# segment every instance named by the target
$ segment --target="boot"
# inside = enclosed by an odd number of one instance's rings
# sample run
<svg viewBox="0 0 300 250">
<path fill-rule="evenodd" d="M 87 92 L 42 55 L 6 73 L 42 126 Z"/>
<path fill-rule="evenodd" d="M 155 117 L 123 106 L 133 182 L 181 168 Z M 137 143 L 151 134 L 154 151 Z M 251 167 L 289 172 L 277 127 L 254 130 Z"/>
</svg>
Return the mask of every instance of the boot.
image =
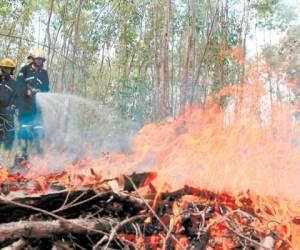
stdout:
<svg viewBox="0 0 300 250">
<path fill-rule="evenodd" d="M 10 168 L 12 172 L 18 172 L 26 166 L 28 162 L 28 155 L 26 154 L 16 154 L 14 161 L 14 163 L 12 167 Z"/>
<path fill-rule="evenodd" d="M 36 146 L 35 144 L 36 148 L 36 151 L 37 155 L 42 157 L 44 154 L 44 150 L 42 146 L 42 141 L 39 139 L 36 140 Z"/>
</svg>

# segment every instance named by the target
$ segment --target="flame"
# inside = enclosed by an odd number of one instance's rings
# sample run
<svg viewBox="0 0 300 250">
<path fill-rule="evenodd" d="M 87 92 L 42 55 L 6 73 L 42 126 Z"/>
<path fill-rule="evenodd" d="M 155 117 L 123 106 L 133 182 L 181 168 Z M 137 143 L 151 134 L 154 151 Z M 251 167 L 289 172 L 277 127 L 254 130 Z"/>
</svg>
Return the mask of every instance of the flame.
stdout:
<svg viewBox="0 0 300 250">
<path fill-rule="evenodd" d="M 243 50 L 240 45 L 238 45 L 230 49 L 224 49 L 224 44 L 222 44 L 222 48 L 220 52 L 220 58 L 223 59 L 226 57 L 230 57 L 231 58 L 235 61 L 242 65 L 243 64 L 245 63 L 244 57 L 245 57 Z"/>
<path fill-rule="evenodd" d="M 274 225 L 282 234 L 283 239 L 290 241 L 293 234 L 293 245 L 299 247 L 299 228 L 290 222 L 294 217 L 300 214 L 300 181 L 300 122 L 292 115 L 297 114 L 299 107 L 291 101 L 292 93 L 290 88 L 292 81 L 279 72 L 272 72 L 265 61 L 259 60 L 254 63 L 247 73 L 249 81 L 245 84 L 239 84 L 225 88 L 217 95 L 209 97 L 204 105 L 195 105 L 175 119 L 169 119 L 162 125 L 151 123 L 142 128 L 132 141 L 132 153 L 127 155 L 114 153 L 105 155 L 97 159 L 89 158 L 77 164 L 67 167 L 66 171 L 70 173 L 84 176 L 84 183 L 92 182 L 89 168 L 100 169 L 102 174 L 108 177 L 117 176 L 121 173 L 128 173 L 146 171 L 158 171 L 158 176 L 154 182 L 157 190 L 173 189 L 179 188 L 186 184 L 211 190 L 215 192 L 227 192 L 237 197 L 241 194 L 246 195 L 250 189 L 255 210 L 263 218 L 279 222 Z M 227 102 L 223 107 L 215 102 L 223 97 Z"/>
<path fill-rule="evenodd" d="M 6 169 L 2 168 L 0 168 L 0 182 L 2 182 L 6 180 L 7 180 L 8 176 L 8 171 Z"/>
<path fill-rule="evenodd" d="M 224 88 L 218 95 L 210 96 L 204 104 L 193 106 L 182 115 L 174 119 L 168 119 L 163 125 L 152 123 L 142 128 L 132 141 L 132 154 L 113 153 L 105 154 L 98 158 L 91 157 L 66 167 L 66 173 L 61 180 L 66 186 L 88 185 L 100 178 L 109 178 L 117 176 L 121 173 L 128 174 L 133 172 L 154 171 L 159 174 L 154 181 L 155 189 L 160 191 L 179 188 L 186 184 L 211 190 L 217 193 L 225 192 L 236 197 L 243 196 L 252 201 L 254 205 L 254 211 L 266 220 L 275 222 L 270 227 L 276 228 L 281 234 L 281 238 L 291 243 L 295 249 L 300 249 L 300 239 L 299 226 L 291 221 L 300 214 L 300 181 L 300 123 L 297 116 L 299 106 L 292 103 L 293 95 L 290 87 L 294 82 L 287 78 L 280 72 L 271 71 L 267 63 L 262 60 L 254 61 L 247 73 L 248 79 L 247 83 Z M 222 99 L 226 100 L 223 106 L 217 101 Z M 150 176 L 149 182 L 156 176 Z M 235 55 L 239 55 L 237 47 Z"/>
<path fill-rule="evenodd" d="M 300 126 L 291 117 L 297 111 L 298 107 L 290 103 L 283 103 L 276 100 L 265 90 L 263 80 L 257 74 L 256 70 L 249 70 L 249 83 L 237 85 L 223 89 L 216 98 L 227 96 L 231 97 L 231 104 L 222 108 L 210 98 L 206 104 L 205 109 L 201 105 L 192 107 L 183 115 L 162 125 L 151 123 L 141 129 L 132 142 L 132 155 L 115 154 L 105 155 L 99 159 L 91 158 L 74 165 L 68 167 L 69 172 L 88 174 L 90 167 L 99 168 L 108 176 L 117 176 L 120 172 L 129 173 L 136 171 L 155 171 L 159 172 L 155 185 L 162 185 L 167 182 L 173 189 L 188 184 L 207 188 L 216 191 L 227 191 L 236 194 L 249 189 L 255 193 L 272 195 L 299 200 L 299 167 L 300 159 L 299 148 L 297 144 L 300 139 Z"/>
</svg>

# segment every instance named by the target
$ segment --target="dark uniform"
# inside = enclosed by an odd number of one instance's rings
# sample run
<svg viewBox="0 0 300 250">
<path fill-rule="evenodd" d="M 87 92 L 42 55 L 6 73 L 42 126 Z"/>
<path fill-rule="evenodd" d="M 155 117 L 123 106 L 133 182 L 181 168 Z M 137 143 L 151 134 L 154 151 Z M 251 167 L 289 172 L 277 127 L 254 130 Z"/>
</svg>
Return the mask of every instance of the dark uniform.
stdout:
<svg viewBox="0 0 300 250">
<path fill-rule="evenodd" d="M 3 144 L 5 149 L 10 150 L 12 147 L 14 140 L 15 135 L 14 116 L 15 109 L 14 108 L 15 101 L 16 95 L 16 82 L 10 76 L 0 75 L 0 142 L 2 146 Z"/>
<path fill-rule="evenodd" d="M 0 61 L 0 146 L 4 144 L 4 148 L 8 150 L 12 147 L 14 139 L 15 132 L 14 119 L 14 111 L 15 111 L 14 107 L 15 101 L 17 94 L 16 84 L 15 80 L 10 77 L 14 74 L 15 64 L 10 58 L 5 58 Z"/>
<path fill-rule="evenodd" d="M 37 104 L 36 99 L 36 93 L 41 92 L 49 92 L 49 80 L 47 71 L 40 67 L 35 67 L 32 63 L 23 67 L 20 71 L 17 77 L 18 93 L 17 103 L 18 113 L 19 128 L 18 135 L 19 140 L 33 141 L 35 139 L 41 140 L 44 135 L 43 131 L 41 111 Z M 42 153 L 42 149 L 38 147 L 37 153 Z M 28 152 L 21 152 L 26 155 Z M 26 151 L 23 147 L 23 151 Z"/>
</svg>

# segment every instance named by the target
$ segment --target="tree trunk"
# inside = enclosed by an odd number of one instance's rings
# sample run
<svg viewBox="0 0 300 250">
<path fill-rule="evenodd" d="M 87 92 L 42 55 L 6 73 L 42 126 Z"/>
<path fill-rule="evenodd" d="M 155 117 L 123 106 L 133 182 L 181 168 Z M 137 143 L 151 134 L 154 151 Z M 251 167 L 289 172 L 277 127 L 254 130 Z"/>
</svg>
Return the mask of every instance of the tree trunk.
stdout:
<svg viewBox="0 0 300 250">
<path fill-rule="evenodd" d="M 63 23 L 60 23 L 60 24 L 54 37 L 54 40 L 52 44 L 54 52 L 58 52 L 56 50 L 56 45 L 58 41 L 59 35 L 61 32 L 61 28 L 62 30 Z M 50 63 L 50 67 L 51 67 L 55 53 L 52 53 Z"/>
<path fill-rule="evenodd" d="M 73 41 L 73 48 L 72 61 L 73 61 L 72 65 L 71 84 L 71 93 L 74 93 L 75 91 L 75 81 L 76 65 L 73 63 L 77 61 L 76 60 L 78 56 L 77 53 L 78 41 L 79 27 L 80 23 L 81 7 L 83 3 L 83 0 L 79 0 L 77 10 L 76 9 L 75 25 Z"/>
<path fill-rule="evenodd" d="M 23 53 L 22 51 L 23 39 L 22 39 L 24 35 L 25 30 L 25 26 L 24 22 L 22 22 L 21 31 L 21 38 L 19 40 L 18 45 L 18 49 L 16 59 L 16 64 L 18 68 L 20 66 L 22 61 L 23 61 Z"/>
<path fill-rule="evenodd" d="M 154 118 L 155 120 L 158 119 L 157 115 L 159 111 L 160 107 L 158 105 L 159 101 L 159 88 L 161 79 L 160 78 L 160 70 L 159 51 L 158 33 L 159 27 L 158 29 L 159 25 L 158 22 L 159 22 L 158 18 L 160 6 L 158 2 L 153 7 L 153 24 L 154 44 L 154 64 L 155 70 L 154 68 L 155 79 L 156 77 L 155 82 L 156 82 L 154 90 L 154 100 L 153 104 L 154 108 Z"/>
<path fill-rule="evenodd" d="M 222 12 L 221 16 L 221 20 L 222 44 L 222 50 L 227 51 L 228 48 L 227 43 L 227 23 L 228 9 L 228 5 L 227 0 L 224 0 L 224 4 L 222 0 L 221 3 L 221 8 Z M 220 81 L 221 85 L 220 88 L 222 89 L 225 85 L 226 80 L 225 77 L 225 58 L 221 58 L 220 64 L 221 62 L 220 69 Z"/>
<path fill-rule="evenodd" d="M 109 220 L 104 218 L 96 219 L 72 219 L 61 221 L 57 220 L 49 221 L 21 221 L 2 224 L 0 226 L 0 241 L 4 241 L 10 239 L 17 239 L 22 237 L 33 238 L 35 239 L 40 238 L 44 238 L 53 237 L 54 235 L 58 235 L 72 233 L 99 233 L 102 231 L 109 232 L 112 226 L 116 225 L 117 221 Z"/>
<path fill-rule="evenodd" d="M 185 53 L 184 58 L 184 62 L 182 70 L 182 79 L 180 89 L 180 112 L 181 114 L 185 112 L 185 108 L 187 100 L 188 91 L 189 85 L 189 72 L 190 68 L 191 56 L 193 49 L 195 45 L 195 24 L 196 4 L 196 0 L 189 0 L 189 7 L 188 5 L 189 11 L 189 28 L 187 40 Z"/>
<path fill-rule="evenodd" d="M 50 27 L 51 19 L 53 11 L 54 5 L 54 0 L 52 0 L 50 6 L 49 14 L 48 18 L 46 31 L 48 43 L 48 59 L 49 59 L 50 55 L 51 46 L 52 46 L 51 40 Z M 49 68 L 50 60 L 48 60 L 47 61 L 47 68 Z"/>
<path fill-rule="evenodd" d="M 244 14 L 245 18 L 244 23 L 244 34 L 242 42 L 243 56 L 242 69 L 241 78 L 241 82 L 244 83 L 245 81 L 245 69 L 246 55 L 247 45 L 246 45 L 248 30 L 249 24 L 249 20 L 250 10 L 249 1 L 244 1 Z"/>
<path fill-rule="evenodd" d="M 67 16 L 68 0 L 66 0 L 63 7 L 61 19 L 62 21 L 62 26 L 63 42 L 60 51 L 60 55 L 65 56 L 66 52 L 65 53 L 66 49 L 68 52 L 67 45 L 67 29 L 66 24 Z M 60 91 L 65 92 L 68 88 L 66 85 L 65 81 L 66 79 L 65 73 L 66 67 L 66 58 L 63 58 L 61 73 L 60 82 L 60 88 L 59 86 Z M 61 59 L 62 61 L 62 58 Z"/>
<path fill-rule="evenodd" d="M 206 57 L 207 57 L 207 53 L 209 50 L 211 35 L 212 35 L 215 24 L 219 12 L 219 8 L 217 5 L 216 8 L 213 12 L 208 10 L 206 16 L 206 31 L 204 35 L 205 37 L 205 46 L 203 51 L 200 56 L 200 54 L 199 53 L 198 59 L 195 65 L 194 82 L 193 80 L 192 87 L 190 101 L 191 105 L 194 101 L 195 93 L 195 88 L 199 81 L 201 75 L 203 62 Z M 204 90 L 204 100 L 206 100 L 207 88 L 207 86 L 203 86 L 203 83 L 202 86 Z M 206 68 L 206 75 L 208 78 L 208 68 Z M 209 5 L 211 10 L 211 7 L 210 1 L 208 1 L 208 7 Z"/>
<path fill-rule="evenodd" d="M 158 120 L 162 120 L 164 118 L 168 115 L 169 98 L 169 69 L 168 65 L 169 57 L 169 32 L 170 16 L 171 2 L 172 1 L 168 0 L 165 2 L 164 11 L 164 22 L 163 35 L 161 49 L 160 70 L 159 75 L 160 73 L 160 82 L 158 88 L 158 103 L 157 118 Z"/>
</svg>

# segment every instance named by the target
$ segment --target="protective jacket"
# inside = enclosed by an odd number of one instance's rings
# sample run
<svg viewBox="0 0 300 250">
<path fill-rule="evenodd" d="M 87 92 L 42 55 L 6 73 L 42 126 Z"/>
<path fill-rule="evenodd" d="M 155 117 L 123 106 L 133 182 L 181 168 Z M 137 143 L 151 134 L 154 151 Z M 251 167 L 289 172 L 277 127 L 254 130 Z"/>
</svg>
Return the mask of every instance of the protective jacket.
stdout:
<svg viewBox="0 0 300 250">
<path fill-rule="evenodd" d="M 41 92 L 49 92 L 49 80 L 47 71 L 41 68 L 34 68 L 32 64 L 29 65 L 25 65 L 20 71 L 17 77 L 18 91 L 19 93 L 17 103 L 17 107 L 19 111 L 19 118 L 26 117 L 30 117 L 34 118 L 38 114 L 38 110 L 36 102 L 36 93 Z"/>
<path fill-rule="evenodd" d="M 14 116 L 15 110 L 15 103 L 17 96 L 17 88 L 15 80 L 8 76 L 0 75 L 0 145 L 4 145 L 5 149 L 11 149 L 14 140 L 15 134 Z"/>
</svg>

